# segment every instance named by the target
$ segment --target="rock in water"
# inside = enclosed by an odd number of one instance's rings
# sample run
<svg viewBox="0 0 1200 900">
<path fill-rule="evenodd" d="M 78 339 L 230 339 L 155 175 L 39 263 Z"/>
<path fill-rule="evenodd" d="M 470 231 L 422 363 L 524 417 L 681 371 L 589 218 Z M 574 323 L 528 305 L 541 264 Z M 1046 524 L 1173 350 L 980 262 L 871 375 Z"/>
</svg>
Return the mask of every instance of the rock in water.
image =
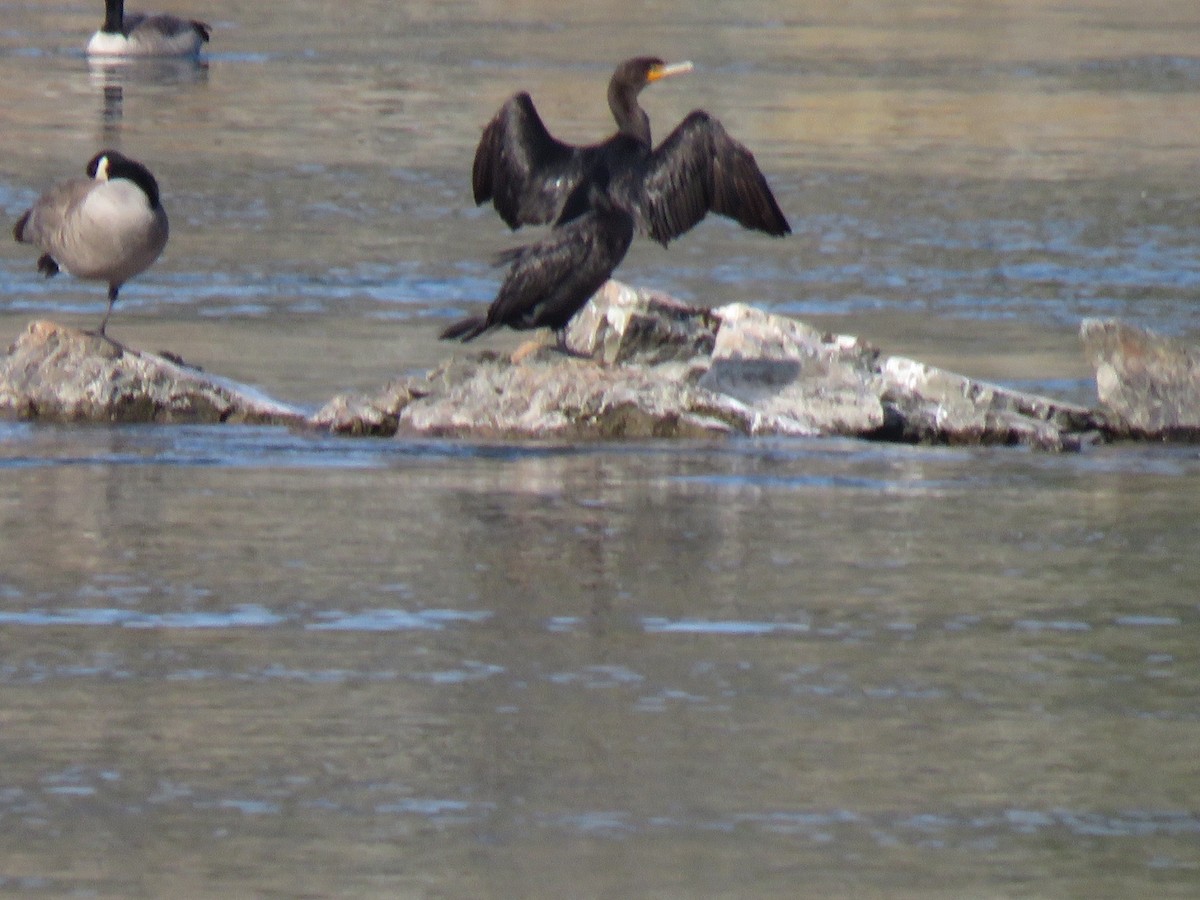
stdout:
<svg viewBox="0 0 1200 900">
<path fill-rule="evenodd" d="M 306 420 L 303 411 L 276 401 L 251 388 L 200 371 L 159 355 L 133 350 L 98 335 L 43 321 L 35 321 L 23 332 L 0 364 L 0 415 L 49 421 L 193 423 L 230 422 L 253 424 L 300 424 Z"/>
<path fill-rule="evenodd" d="M 128 422 L 235 422 L 301 425 L 344 434 L 453 436 L 470 438 L 575 440 L 736 435 L 838 435 L 907 442 L 961 444 L 1016 444 L 1045 449 L 1078 449 L 1101 432 L 1139 436 L 1200 436 L 1200 351 L 1115 322 L 1085 322 L 1084 338 L 1094 359 L 1106 418 L 1087 408 L 983 382 L 902 357 L 890 357 L 855 337 L 822 333 L 801 322 L 738 303 L 710 311 L 610 281 L 571 322 L 567 341 L 577 357 L 540 348 L 518 359 L 492 353 L 454 357 L 425 375 L 400 378 L 371 396 L 337 396 L 312 417 L 252 390 L 160 356 L 136 351 L 94 335 L 44 322 L 33 322 L 0 364 L 0 414 L 57 421 Z"/>
<path fill-rule="evenodd" d="M 308 422 L 312 427 L 348 436 L 393 436 L 398 429 L 400 413 L 416 396 L 412 385 L 403 381 L 396 381 L 388 384 L 374 395 L 367 396 L 348 394 L 337 395 L 318 410 Z"/>
<path fill-rule="evenodd" d="M 407 404 L 399 414 L 400 431 L 425 435 L 495 439 L 525 438 L 562 440 L 667 437 L 708 437 L 748 431 L 748 414 L 742 405 L 695 386 L 685 364 L 608 366 L 545 349 L 514 364 L 509 358 L 487 354 L 469 359 L 457 358 L 432 371 L 413 391 L 418 398 Z"/>
<path fill-rule="evenodd" d="M 1189 345 L 1115 319 L 1085 319 L 1081 325 L 1081 336 L 1087 356 L 1094 368 L 1098 395 L 1108 431 L 1115 436 L 1187 439 L 1200 439 L 1200 347 Z"/>
<path fill-rule="evenodd" d="M 1080 406 L 979 381 L 903 357 L 887 357 L 880 366 L 881 397 L 888 422 L 876 437 L 904 442 L 973 445 L 1021 445 L 1046 450 L 1077 450 L 1096 437 L 1097 421 L 1093 411 Z"/>
<path fill-rule="evenodd" d="M 572 320 L 567 329 L 567 344 L 573 351 L 609 364 L 636 362 L 649 364 L 707 356 L 713 349 L 718 321 L 708 310 L 685 304 L 668 295 L 653 291 L 635 289 L 611 278 Z"/>
<path fill-rule="evenodd" d="M 699 381 L 700 386 L 742 402 L 754 412 L 751 434 L 829 435 L 862 435 L 879 429 L 885 422 L 874 368 L 880 352 L 854 338 L 825 334 L 797 320 L 765 312 L 741 303 L 719 308 L 712 313 L 720 322 L 707 371 Z"/>
<path fill-rule="evenodd" d="M 710 311 L 688 306 L 668 297 L 609 281 L 570 322 L 566 343 L 582 360 L 544 349 L 517 359 L 486 353 L 452 359 L 424 377 L 393 385 L 374 397 L 339 398 L 316 415 L 314 425 L 342 433 L 401 433 L 493 439 L 578 439 L 750 435 L 838 435 L 907 442 L 966 444 L 1017 444 L 1053 450 L 1077 449 L 1096 432 L 1094 416 L 1085 408 L 983 382 L 907 359 L 890 357 L 855 337 L 822 333 L 799 321 L 737 303 Z"/>
</svg>

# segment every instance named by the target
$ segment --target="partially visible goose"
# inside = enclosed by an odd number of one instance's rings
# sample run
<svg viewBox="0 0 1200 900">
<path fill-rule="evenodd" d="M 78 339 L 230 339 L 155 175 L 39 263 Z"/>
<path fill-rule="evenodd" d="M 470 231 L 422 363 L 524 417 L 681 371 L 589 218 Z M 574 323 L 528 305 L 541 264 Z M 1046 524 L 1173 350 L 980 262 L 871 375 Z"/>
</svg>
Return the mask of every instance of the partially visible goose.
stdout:
<svg viewBox="0 0 1200 900">
<path fill-rule="evenodd" d="M 97 332 L 102 336 L 122 284 L 149 267 L 162 253 L 169 235 L 167 216 L 161 204 L 158 184 L 148 168 L 114 150 L 104 150 L 92 158 L 85 167 L 88 178 L 76 177 L 51 186 L 20 218 L 12 231 L 17 242 L 33 244 L 44 253 L 37 261 L 38 271 L 50 278 L 62 268 L 78 278 L 108 282 L 108 307 Z"/>
<path fill-rule="evenodd" d="M 106 12 L 103 26 L 89 40 L 86 51 L 89 55 L 125 57 L 195 57 L 199 54 L 202 44 L 209 41 L 211 26 L 200 21 L 184 19 L 168 14 L 124 13 L 124 0 L 105 0 Z"/>
</svg>

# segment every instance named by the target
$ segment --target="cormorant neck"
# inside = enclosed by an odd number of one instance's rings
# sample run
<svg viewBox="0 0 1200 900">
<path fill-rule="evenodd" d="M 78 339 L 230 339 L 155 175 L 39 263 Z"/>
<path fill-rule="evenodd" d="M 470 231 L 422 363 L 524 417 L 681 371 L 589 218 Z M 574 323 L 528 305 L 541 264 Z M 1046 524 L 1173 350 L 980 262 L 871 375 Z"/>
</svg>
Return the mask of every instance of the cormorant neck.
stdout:
<svg viewBox="0 0 1200 900">
<path fill-rule="evenodd" d="M 649 117 L 636 101 L 642 86 L 634 86 L 615 78 L 609 85 L 608 98 L 611 111 L 618 126 L 619 133 L 632 138 L 648 147 L 652 145 Z"/>
<path fill-rule="evenodd" d="M 123 34 L 123 10 L 124 0 L 106 0 L 105 5 L 106 9 L 105 18 L 101 31 L 106 33 L 117 34 Z"/>
</svg>

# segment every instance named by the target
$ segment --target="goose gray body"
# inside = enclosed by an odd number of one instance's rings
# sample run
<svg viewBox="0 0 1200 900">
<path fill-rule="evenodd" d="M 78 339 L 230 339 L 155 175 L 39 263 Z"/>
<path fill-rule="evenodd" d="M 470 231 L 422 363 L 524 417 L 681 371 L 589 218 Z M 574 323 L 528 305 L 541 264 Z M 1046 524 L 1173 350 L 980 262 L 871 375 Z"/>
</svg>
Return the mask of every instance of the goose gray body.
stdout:
<svg viewBox="0 0 1200 900">
<path fill-rule="evenodd" d="M 87 55 L 109 57 L 197 57 L 204 43 L 209 42 L 211 26 L 201 21 L 186 19 L 169 14 L 124 13 L 124 0 L 106 0 L 106 15 L 103 25 L 90 39 L 86 48 Z"/>
<path fill-rule="evenodd" d="M 65 180 L 48 189 L 20 218 L 12 231 L 17 242 L 35 245 L 43 254 L 37 262 L 38 270 L 50 278 L 61 268 L 78 278 L 105 282 L 109 285 L 108 308 L 98 331 L 103 334 L 121 285 L 149 267 L 161 255 L 169 236 L 168 219 L 161 203 L 157 182 L 145 166 L 111 149 L 93 156 L 86 169 L 88 177 Z"/>
</svg>

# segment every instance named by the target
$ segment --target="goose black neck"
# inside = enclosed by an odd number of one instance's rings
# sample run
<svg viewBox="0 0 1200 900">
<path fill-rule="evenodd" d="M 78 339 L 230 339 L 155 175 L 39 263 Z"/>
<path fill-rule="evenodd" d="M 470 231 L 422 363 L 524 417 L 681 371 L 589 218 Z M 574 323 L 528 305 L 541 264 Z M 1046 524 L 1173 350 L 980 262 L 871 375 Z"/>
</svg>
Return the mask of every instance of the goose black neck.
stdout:
<svg viewBox="0 0 1200 900">
<path fill-rule="evenodd" d="M 109 179 L 122 178 L 131 181 L 139 187 L 146 196 L 149 206 L 152 210 L 160 208 L 160 193 L 158 184 L 152 173 L 143 164 L 123 158 L 120 162 L 110 165 L 109 174 Z"/>
<path fill-rule="evenodd" d="M 124 0 L 106 0 L 105 5 L 106 9 L 105 18 L 101 31 L 106 33 L 119 34 L 123 34 L 123 10 Z"/>
<path fill-rule="evenodd" d="M 107 149 L 99 152 L 90 160 L 85 170 L 88 177 L 95 178 L 100 170 L 100 162 L 105 160 L 105 176 L 107 180 L 124 179 L 134 183 L 145 194 L 150 209 L 158 209 L 160 204 L 160 192 L 156 179 L 146 166 L 125 156 L 117 150 Z"/>
</svg>

